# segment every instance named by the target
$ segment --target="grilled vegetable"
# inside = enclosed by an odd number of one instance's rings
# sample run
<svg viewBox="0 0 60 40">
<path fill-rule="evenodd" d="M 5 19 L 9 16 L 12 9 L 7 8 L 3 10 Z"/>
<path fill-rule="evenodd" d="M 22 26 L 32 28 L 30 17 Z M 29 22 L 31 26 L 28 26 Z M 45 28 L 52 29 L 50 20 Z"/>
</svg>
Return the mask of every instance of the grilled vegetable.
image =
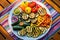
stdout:
<svg viewBox="0 0 60 40">
<path fill-rule="evenodd" d="M 27 28 L 25 27 L 30 25 L 30 23 L 24 22 L 24 25 L 18 24 L 20 25 L 15 25 L 14 23 L 13 27 L 13 30 L 20 30 L 24 28 Z"/>
<path fill-rule="evenodd" d="M 17 7 L 14 11 L 14 15 L 19 15 L 20 13 L 19 7 L 18 9 Z"/>
<path fill-rule="evenodd" d="M 32 8 L 36 6 L 36 2 L 31 2 L 27 5 Z"/>
<path fill-rule="evenodd" d="M 41 16 L 39 16 L 37 20 L 37 26 L 39 26 L 44 20 L 45 19 Z"/>
<path fill-rule="evenodd" d="M 26 20 L 28 19 L 28 15 L 24 13 L 22 16 L 23 19 Z"/>
<path fill-rule="evenodd" d="M 48 29 L 44 27 L 39 27 L 39 28 L 43 33 Z"/>
<path fill-rule="evenodd" d="M 27 33 L 28 38 L 29 37 L 32 37 L 33 36 L 31 32 L 29 33 Z"/>
<path fill-rule="evenodd" d="M 32 7 L 32 12 L 35 13 L 37 12 L 37 8 L 35 6 L 33 9 Z"/>
<path fill-rule="evenodd" d="M 31 20 L 32 19 L 28 19 L 27 21 L 26 19 L 26 22 L 30 22 Z"/>
<path fill-rule="evenodd" d="M 39 13 L 36 13 L 35 17 L 38 17 L 39 15 Z"/>
<path fill-rule="evenodd" d="M 30 23 L 23 21 L 25 22 L 20 22 L 19 25 L 22 26 L 29 26 L 30 24 Z"/>
<path fill-rule="evenodd" d="M 20 5 L 24 7 L 27 7 L 28 6 L 28 2 L 26 1 L 25 1 L 20 4 Z"/>
<path fill-rule="evenodd" d="M 22 5 L 24 6 L 20 5 L 19 8 L 21 8 L 24 12 L 26 7 L 27 6 Z"/>
<path fill-rule="evenodd" d="M 42 16 L 44 16 L 46 13 L 46 9 L 41 7 L 41 8 L 38 9 L 38 13 Z"/>
<path fill-rule="evenodd" d="M 29 18 L 35 18 L 35 14 L 34 13 L 30 13 L 32 14 L 29 14 Z"/>
<path fill-rule="evenodd" d="M 29 26 L 30 26 L 30 23 L 24 21 L 24 25 L 22 26 L 26 26 L 24 27 Z"/>
<path fill-rule="evenodd" d="M 41 16 L 38 17 L 38 22 L 43 22 L 44 20 L 45 19 Z"/>
<path fill-rule="evenodd" d="M 20 21 L 18 19 L 18 21 L 12 24 L 12 26 L 14 26 L 18 25 Z"/>
<path fill-rule="evenodd" d="M 28 26 L 27 25 L 26 30 L 28 33 L 31 32 L 32 32 L 32 27 Z"/>
<path fill-rule="evenodd" d="M 29 2 L 25 1 L 21 3 L 19 7 L 24 11 L 25 11 L 25 9 L 28 5 L 28 3 Z"/>
<path fill-rule="evenodd" d="M 25 27 L 17 25 L 15 26 L 13 26 L 13 30 L 21 30 Z"/>
<path fill-rule="evenodd" d="M 37 18 L 31 20 L 32 23 L 36 23 L 37 22 Z"/>
<path fill-rule="evenodd" d="M 23 30 L 18 31 L 18 35 L 24 36 L 26 33 L 26 29 L 21 29 Z"/>
<path fill-rule="evenodd" d="M 38 27 L 34 27 L 34 29 L 32 30 L 34 30 L 32 34 L 33 34 L 33 36 L 31 36 L 35 38 L 42 34 L 42 32 Z"/>
<path fill-rule="evenodd" d="M 22 26 L 24 25 L 24 22 L 20 22 L 19 25 Z"/>
<path fill-rule="evenodd" d="M 12 16 L 12 22 L 14 23 L 18 21 L 19 20 L 17 16 Z"/>
<path fill-rule="evenodd" d="M 28 15 L 29 14 L 31 13 L 31 8 L 30 7 L 26 7 L 25 11 Z"/>
</svg>

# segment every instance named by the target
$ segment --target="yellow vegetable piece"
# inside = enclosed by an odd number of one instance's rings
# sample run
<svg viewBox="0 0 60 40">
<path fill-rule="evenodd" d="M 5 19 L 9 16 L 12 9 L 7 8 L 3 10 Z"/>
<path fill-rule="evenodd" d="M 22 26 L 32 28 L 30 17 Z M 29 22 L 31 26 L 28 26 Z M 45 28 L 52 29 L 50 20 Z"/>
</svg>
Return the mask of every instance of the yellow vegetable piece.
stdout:
<svg viewBox="0 0 60 40">
<path fill-rule="evenodd" d="M 30 26 L 34 26 L 34 24 L 32 22 Z"/>
<path fill-rule="evenodd" d="M 37 26 L 39 26 L 44 20 L 45 19 L 41 16 L 38 17 Z"/>
<path fill-rule="evenodd" d="M 41 16 L 38 17 L 38 22 L 43 22 L 44 18 Z"/>
<path fill-rule="evenodd" d="M 26 7 L 28 6 L 28 2 L 26 1 L 25 1 L 21 3 L 21 6 Z"/>
<path fill-rule="evenodd" d="M 38 21 L 36 26 L 38 26 L 42 23 L 40 21 L 38 24 Z"/>
<path fill-rule="evenodd" d="M 46 9 L 44 8 L 40 8 L 39 7 L 38 12 L 41 16 L 44 16 L 46 13 Z"/>
<path fill-rule="evenodd" d="M 30 7 L 26 7 L 25 11 L 28 15 L 29 14 L 31 13 L 31 8 Z"/>
</svg>

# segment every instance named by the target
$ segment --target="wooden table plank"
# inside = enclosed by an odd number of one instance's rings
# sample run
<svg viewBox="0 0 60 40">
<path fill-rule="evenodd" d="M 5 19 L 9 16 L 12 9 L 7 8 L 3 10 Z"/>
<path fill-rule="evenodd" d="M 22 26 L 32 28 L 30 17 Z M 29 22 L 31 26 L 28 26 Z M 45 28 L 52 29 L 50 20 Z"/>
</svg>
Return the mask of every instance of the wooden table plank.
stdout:
<svg viewBox="0 0 60 40">
<path fill-rule="evenodd" d="M 5 40 L 3 39 L 8 40 L 13 40 L 13 39 L 7 32 L 0 24 L 0 39 Z"/>
<path fill-rule="evenodd" d="M 54 9 L 60 13 L 60 0 L 46 0 L 47 3 L 51 5 Z"/>
</svg>

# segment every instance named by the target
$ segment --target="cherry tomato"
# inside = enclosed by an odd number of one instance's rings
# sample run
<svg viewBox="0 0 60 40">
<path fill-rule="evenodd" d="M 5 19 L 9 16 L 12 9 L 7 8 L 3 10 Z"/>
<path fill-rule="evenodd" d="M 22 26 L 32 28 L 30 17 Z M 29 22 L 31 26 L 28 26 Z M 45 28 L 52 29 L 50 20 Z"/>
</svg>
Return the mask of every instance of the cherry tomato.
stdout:
<svg viewBox="0 0 60 40">
<path fill-rule="evenodd" d="M 28 6 L 32 8 L 36 6 L 36 2 L 32 2 L 28 3 Z"/>
<path fill-rule="evenodd" d="M 36 2 L 32 2 L 33 5 L 36 6 Z"/>
<path fill-rule="evenodd" d="M 28 6 L 32 8 L 33 6 L 33 4 L 29 3 Z"/>
<path fill-rule="evenodd" d="M 37 10 L 41 7 L 41 6 L 37 4 L 36 6 Z"/>
<path fill-rule="evenodd" d="M 36 7 L 38 8 L 42 7 L 41 6 L 37 4 Z"/>
<path fill-rule="evenodd" d="M 35 6 L 33 9 L 32 7 L 32 12 L 35 13 L 37 12 L 37 8 Z"/>
</svg>

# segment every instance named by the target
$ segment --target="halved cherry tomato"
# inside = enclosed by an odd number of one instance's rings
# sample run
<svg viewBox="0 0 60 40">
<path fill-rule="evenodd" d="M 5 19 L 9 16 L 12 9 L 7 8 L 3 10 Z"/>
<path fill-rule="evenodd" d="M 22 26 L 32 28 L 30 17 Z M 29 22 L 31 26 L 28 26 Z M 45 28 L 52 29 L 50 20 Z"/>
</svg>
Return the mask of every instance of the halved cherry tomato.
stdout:
<svg viewBox="0 0 60 40">
<path fill-rule="evenodd" d="M 36 6 L 32 8 L 32 12 L 36 13 L 37 12 L 39 7 L 36 5 Z"/>
<path fill-rule="evenodd" d="M 37 8 L 33 7 L 35 8 L 32 8 L 32 12 L 35 13 L 37 12 Z"/>
</svg>

